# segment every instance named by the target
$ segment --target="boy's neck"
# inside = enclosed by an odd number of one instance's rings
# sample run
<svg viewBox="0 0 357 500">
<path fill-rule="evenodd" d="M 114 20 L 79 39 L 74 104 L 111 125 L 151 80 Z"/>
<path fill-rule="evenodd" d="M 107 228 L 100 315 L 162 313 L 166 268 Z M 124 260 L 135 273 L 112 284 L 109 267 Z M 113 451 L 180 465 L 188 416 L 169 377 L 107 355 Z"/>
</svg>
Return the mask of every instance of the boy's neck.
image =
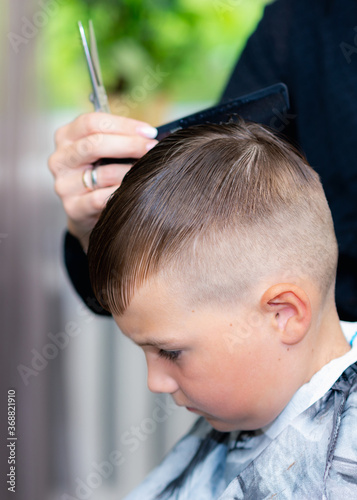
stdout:
<svg viewBox="0 0 357 500">
<path fill-rule="evenodd" d="M 315 347 L 312 360 L 313 372 L 310 378 L 324 366 L 334 359 L 341 357 L 348 352 L 351 348 L 350 344 L 347 341 L 342 330 L 342 329 L 334 302 L 327 310 L 328 311 L 323 317 L 317 329 L 315 340 Z"/>
</svg>

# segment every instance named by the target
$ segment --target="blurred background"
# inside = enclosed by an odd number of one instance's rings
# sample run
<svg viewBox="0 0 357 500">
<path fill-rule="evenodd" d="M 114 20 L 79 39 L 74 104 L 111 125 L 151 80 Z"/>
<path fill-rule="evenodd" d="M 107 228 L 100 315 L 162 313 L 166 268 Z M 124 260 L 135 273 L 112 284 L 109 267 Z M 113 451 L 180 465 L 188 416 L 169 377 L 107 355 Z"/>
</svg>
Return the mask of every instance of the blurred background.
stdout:
<svg viewBox="0 0 357 500">
<path fill-rule="evenodd" d="M 150 394 L 146 387 L 146 368 L 142 352 L 123 337 L 110 319 L 98 318 L 85 308 L 72 290 L 62 263 L 62 243 L 66 220 L 59 200 L 54 193 L 52 177 L 47 167 L 47 159 L 54 149 L 53 137 L 56 128 L 74 119 L 78 114 L 93 110 L 89 101 L 90 84 L 77 27 L 78 19 L 86 25 L 91 18 L 95 27 L 104 81 L 108 90 L 112 112 L 145 120 L 157 125 L 216 103 L 237 58 L 264 11 L 264 0 L 38 0 L 1 0 L 0 75 L 1 114 L 0 181 L 0 266 L 1 392 L 0 396 L 1 434 L 1 497 L 28 500 L 109 500 L 122 498 L 151 470 L 192 423 L 192 416 L 172 406 L 168 399 Z M 8 492 L 7 399 L 8 389 L 16 391 L 16 493 Z M 147 73 L 156 75 L 157 86 L 147 89 L 144 84 Z"/>
</svg>

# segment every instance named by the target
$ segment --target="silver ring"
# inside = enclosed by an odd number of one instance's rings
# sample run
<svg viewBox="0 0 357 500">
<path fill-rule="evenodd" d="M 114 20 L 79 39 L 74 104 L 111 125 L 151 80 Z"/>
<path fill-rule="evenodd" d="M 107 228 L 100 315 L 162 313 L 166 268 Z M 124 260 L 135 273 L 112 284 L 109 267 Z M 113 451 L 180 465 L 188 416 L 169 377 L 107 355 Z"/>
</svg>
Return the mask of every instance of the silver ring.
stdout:
<svg viewBox="0 0 357 500">
<path fill-rule="evenodd" d="M 97 172 L 95 168 L 91 169 L 91 175 L 92 185 L 92 189 L 96 189 L 98 187 L 98 183 Z"/>
<path fill-rule="evenodd" d="M 85 170 L 84 170 L 82 174 L 82 182 L 84 186 L 88 191 L 92 191 L 93 189 L 92 176 L 91 174 L 92 170 L 93 169 L 89 168 Z"/>
</svg>

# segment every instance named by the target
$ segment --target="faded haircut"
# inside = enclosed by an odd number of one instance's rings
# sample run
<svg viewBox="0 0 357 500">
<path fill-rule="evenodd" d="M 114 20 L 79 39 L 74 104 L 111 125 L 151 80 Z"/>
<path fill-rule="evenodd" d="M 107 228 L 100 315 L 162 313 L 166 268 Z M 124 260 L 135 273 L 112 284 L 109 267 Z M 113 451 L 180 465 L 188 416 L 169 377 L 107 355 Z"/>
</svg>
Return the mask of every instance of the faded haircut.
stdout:
<svg viewBox="0 0 357 500">
<path fill-rule="evenodd" d="M 103 307 L 118 315 L 123 314 L 130 303 L 135 291 L 149 279 L 162 275 L 171 283 L 182 286 L 188 301 L 202 303 L 209 301 L 228 304 L 244 296 L 254 284 L 270 276 L 279 276 L 285 282 L 295 282 L 306 278 L 313 281 L 324 298 L 334 290 L 337 261 L 337 245 L 330 211 L 318 175 L 297 150 L 269 129 L 258 124 L 241 121 L 222 125 L 205 124 L 176 132 L 160 142 L 133 166 L 116 192 L 112 195 L 91 235 L 88 253 L 91 281 L 95 294 Z"/>
</svg>

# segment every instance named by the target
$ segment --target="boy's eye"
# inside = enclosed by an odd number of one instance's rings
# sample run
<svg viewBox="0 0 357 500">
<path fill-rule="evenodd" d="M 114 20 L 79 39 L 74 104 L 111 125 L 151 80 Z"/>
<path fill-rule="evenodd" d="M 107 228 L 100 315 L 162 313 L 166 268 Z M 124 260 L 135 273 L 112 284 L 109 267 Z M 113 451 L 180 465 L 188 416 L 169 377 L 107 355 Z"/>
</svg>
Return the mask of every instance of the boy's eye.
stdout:
<svg viewBox="0 0 357 500">
<path fill-rule="evenodd" d="M 169 360 L 172 361 L 176 361 L 179 357 L 182 351 L 178 350 L 174 351 L 168 351 L 161 349 L 158 352 L 158 356 Z"/>
</svg>

